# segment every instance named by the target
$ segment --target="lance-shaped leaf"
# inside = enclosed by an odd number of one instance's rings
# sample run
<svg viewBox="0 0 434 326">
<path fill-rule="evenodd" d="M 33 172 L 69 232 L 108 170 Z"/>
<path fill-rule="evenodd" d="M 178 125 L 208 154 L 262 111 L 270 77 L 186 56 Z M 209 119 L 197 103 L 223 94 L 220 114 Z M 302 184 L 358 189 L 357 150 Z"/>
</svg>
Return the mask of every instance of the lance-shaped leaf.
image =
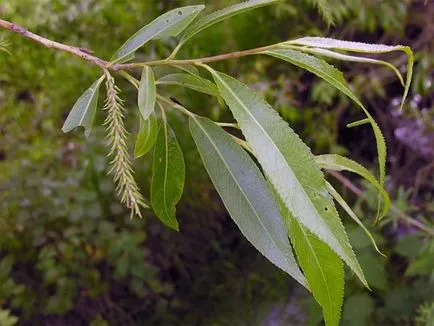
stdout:
<svg viewBox="0 0 434 326">
<path fill-rule="evenodd" d="M 222 9 L 212 13 L 199 19 L 194 23 L 187 28 L 183 34 L 180 43 L 182 44 L 195 35 L 205 29 L 219 22 L 234 16 L 256 8 L 257 8 L 277 2 L 278 0 L 248 0 Z"/>
<path fill-rule="evenodd" d="M 143 120 L 140 116 L 140 125 L 138 134 L 136 140 L 134 151 L 134 156 L 137 158 L 142 156 L 146 154 L 154 145 L 157 138 L 158 130 L 158 123 L 156 118 L 154 114 L 151 114 L 147 120 Z"/>
<path fill-rule="evenodd" d="M 174 9 L 160 16 L 138 31 L 126 41 L 114 55 L 111 59 L 112 62 L 125 62 L 133 58 L 134 58 L 134 52 L 150 40 L 159 39 L 166 37 L 176 37 L 186 28 L 205 6 L 201 5 L 195 6 L 187 6 Z"/>
<path fill-rule="evenodd" d="M 389 62 L 370 58 L 344 54 L 336 52 L 321 48 L 303 48 L 302 51 L 307 52 L 312 54 L 316 54 L 335 59 L 345 61 L 353 62 L 366 63 L 380 65 L 384 66 L 391 69 L 397 77 L 403 86 L 405 86 L 403 78 L 401 74 L 397 68 Z"/>
<path fill-rule="evenodd" d="M 66 133 L 79 126 L 83 126 L 85 129 L 85 134 L 87 138 L 91 131 L 96 111 L 97 103 L 98 103 L 99 87 L 106 76 L 102 76 L 96 81 L 85 91 L 75 103 L 62 127 L 62 131 Z"/>
<path fill-rule="evenodd" d="M 343 301 L 344 289 L 344 270 L 342 262 L 338 255 L 326 244 L 318 239 L 314 234 L 310 232 L 295 218 L 290 213 L 284 204 L 280 200 L 281 208 L 285 221 L 288 227 L 289 234 L 300 265 L 306 278 L 309 287 L 315 299 L 322 308 L 326 326 L 337 326 L 339 323 Z"/>
<path fill-rule="evenodd" d="M 216 85 L 210 81 L 199 76 L 185 73 L 175 73 L 169 74 L 164 76 L 159 79 L 157 83 L 163 85 L 176 85 L 184 87 L 213 96 L 218 96 L 219 94 Z"/>
<path fill-rule="evenodd" d="M 265 51 L 264 53 L 286 61 L 313 73 L 328 82 L 332 85 L 352 99 L 355 103 L 361 107 L 368 119 L 373 129 L 376 140 L 378 155 L 380 179 L 380 184 L 384 184 L 385 174 L 386 150 L 385 140 L 379 127 L 368 111 L 351 90 L 342 73 L 337 69 L 323 60 L 302 52 L 286 49 L 278 49 L 270 51 Z"/>
<path fill-rule="evenodd" d="M 185 168 L 183 154 L 173 131 L 168 124 L 164 121 L 161 125 L 155 145 L 153 161 L 153 174 L 151 188 L 151 202 L 153 210 L 160 220 L 175 230 L 179 230 L 178 222 L 175 215 L 176 210 L 175 206 L 181 198 L 183 192 L 185 176 Z"/>
<path fill-rule="evenodd" d="M 259 169 L 250 157 L 224 130 L 208 119 L 199 117 L 191 117 L 189 123 L 191 132 L 197 146 L 205 167 L 213 183 L 230 215 L 246 238 L 270 261 L 293 277 L 305 287 L 305 280 L 295 261 L 278 205 Z"/>
<path fill-rule="evenodd" d="M 327 191 L 323 174 L 314 161 L 314 158 L 310 150 L 279 115 L 256 92 L 237 80 L 222 73 L 217 72 L 209 68 L 212 73 L 223 98 L 228 105 L 264 171 L 266 176 L 270 181 L 287 209 L 297 220 L 320 239 L 331 247 L 349 266 L 358 276 L 365 285 L 367 284 L 360 266 L 354 254 L 343 226 L 340 220 L 332 199 Z"/>
<path fill-rule="evenodd" d="M 404 93 L 401 105 L 401 109 L 407 96 L 411 82 L 413 70 L 414 58 L 413 53 L 410 47 L 401 45 L 392 46 L 381 44 L 370 44 L 358 42 L 344 41 L 330 38 L 318 37 L 305 37 L 287 42 L 289 44 L 294 44 L 320 48 L 342 50 L 351 52 L 368 53 L 388 53 L 396 51 L 402 51 L 406 54 L 408 59 L 407 64 L 407 73 Z"/>
<path fill-rule="evenodd" d="M 326 181 L 327 188 L 329 192 L 333 197 L 347 213 L 362 229 L 366 234 L 368 236 L 377 252 L 384 256 L 385 256 L 379 249 L 372 235 L 369 231 L 363 224 L 356 214 L 355 213 L 342 197 L 334 188 L 331 184 Z"/>
<path fill-rule="evenodd" d="M 138 91 L 138 104 L 139 110 L 143 119 L 147 120 L 148 118 L 154 110 L 155 105 L 156 101 L 156 88 L 155 79 L 153 71 L 149 66 L 145 66 L 142 72 L 141 79 Z"/>
<path fill-rule="evenodd" d="M 390 207 L 390 199 L 389 195 L 385 189 L 379 183 L 373 175 L 364 167 L 358 163 L 352 160 L 342 156 L 334 154 L 327 154 L 325 155 L 321 155 L 315 156 L 315 160 L 321 169 L 322 168 L 335 171 L 349 171 L 358 174 L 372 184 L 379 192 L 383 200 L 383 209 L 381 215 L 377 216 L 375 220 L 381 219 L 388 211 Z"/>
</svg>

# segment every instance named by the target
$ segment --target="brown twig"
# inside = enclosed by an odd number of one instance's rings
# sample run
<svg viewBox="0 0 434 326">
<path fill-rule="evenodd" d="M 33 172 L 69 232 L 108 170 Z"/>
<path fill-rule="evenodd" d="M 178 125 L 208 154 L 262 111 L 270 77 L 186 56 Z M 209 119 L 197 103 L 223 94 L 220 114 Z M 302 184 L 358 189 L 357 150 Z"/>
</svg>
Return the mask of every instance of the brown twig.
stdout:
<svg viewBox="0 0 434 326">
<path fill-rule="evenodd" d="M 406 214 L 399 209 L 395 205 L 391 204 L 390 209 L 393 213 L 397 215 L 397 217 L 406 223 L 411 225 L 416 228 L 426 233 L 433 238 L 434 234 L 434 229 L 428 226 Z M 363 196 L 363 191 L 353 184 L 350 180 L 340 173 L 336 171 L 326 170 L 329 174 L 334 176 L 337 179 L 347 188 L 357 196 Z"/>
</svg>

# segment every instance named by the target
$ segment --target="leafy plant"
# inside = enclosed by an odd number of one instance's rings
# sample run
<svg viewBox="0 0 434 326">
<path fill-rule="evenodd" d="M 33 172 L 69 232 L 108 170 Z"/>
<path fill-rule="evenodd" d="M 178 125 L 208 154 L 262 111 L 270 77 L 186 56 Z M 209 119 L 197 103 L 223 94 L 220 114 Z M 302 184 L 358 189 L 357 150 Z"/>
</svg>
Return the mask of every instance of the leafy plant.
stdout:
<svg viewBox="0 0 434 326">
<path fill-rule="evenodd" d="M 188 117 L 190 130 L 206 168 L 229 213 L 248 240 L 269 260 L 290 275 L 311 292 L 322 308 L 326 325 L 339 325 L 343 300 L 344 278 L 343 260 L 365 286 L 369 286 L 333 202 L 334 197 L 373 240 L 372 236 L 342 198 L 325 179 L 321 169 L 354 171 L 375 186 L 381 195 L 378 203 L 379 219 L 386 214 L 390 201 L 383 187 L 385 178 L 386 145 L 380 129 L 368 111 L 351 89 L 340 71 L 320 57 L 382 65 L 392 69 L 404 86 L 403 102 L 408 92 L 412 75 L 413 55 L 409 47 L 365 44 L 318 37 L 307 37 L 258 48 L 196 59 L 174 59 L 184 44 L 204 29 L 235 15 L 276 2 L 276 0 L 250 0 L 198 18 L 204 6 L 190 6 L 174 9 L 160 16 L 139 30 L 118 49 L 109 61 L 94 56 L 85 49 L 68 46 L 38 36 L 15 24 L 0 19 L 0 26 L 51 47 L 77 55 L 102 69 L 102 76 L 90 86 L 74 105 L 62 128 L 65 133 L 79 126 L 84 126 L 86 137 L 90 134 L 97 106 L 99 89 L 105 79 L 106 95 L 105 105 L 107 137 L 112 175 L 120 201 L 131 210 L 131 214 L 141 217 L 141 208 L 149 208 L 134 178 L 132 163 L 127 146 L 128 133 L 124 125 L 125 110 L 114 75 L 124 78 L 138 90 L 139 127 L 134 154 L 138 158 L 153 150 L 153 177 L 150 195 L 151 206 L 160 220 L 175 230 L 180 229 L 176 214 L 176 205 L 182 196 L 185 174 L 184 158 L 176 137 L 166 118 L 166 110 L 173 109 Z M 257 92 L 240 81 L 210 67 L 209 63 L 256 54 L 261 54 L 281 59 L 315 74 L 347 96 L 363 110 L 367 118 L 349 125 L 351 127 L 370 123 L 376 139 L 379 168 L 379 180 L 357 163 L 340 156 L 315 157 L 310 149 L 278 114 Z M 176 85 L 207 94 L 225 102 L 235 118 L 236 123 L 218 122 L 197 115 L 186 108 L 175 99 L 165 97 L 158 92 L 160 85 Z M 179 37 L 178 44 L 166 59 L 142 62 L 132 62 L 137 51 L 150 41 L 168 37 Z M 368 54 L 388 53 L 394 51 L 404 51 L 408 57 L 407 74 L 405 82 L 397 69 L 388 62 L 345 54 L 349 52 Z M 178 71 L 165 74 L 156 80 L 155 75 L 159 67 L 168 67 Z M 316 1 L 324 16 L 332 19 L 323 1 Z M 127 71 L 141 70 L 140 80 Z M 116 272 L 121 276 L 125 274 L 120 267 Z M 228 132 L 223 128 L 233 128 L 235 133 Z M 238 138 L 240 130 L 246 139 Z M 207 71 L 213 79 L 204 77 Z"/>
</svg>

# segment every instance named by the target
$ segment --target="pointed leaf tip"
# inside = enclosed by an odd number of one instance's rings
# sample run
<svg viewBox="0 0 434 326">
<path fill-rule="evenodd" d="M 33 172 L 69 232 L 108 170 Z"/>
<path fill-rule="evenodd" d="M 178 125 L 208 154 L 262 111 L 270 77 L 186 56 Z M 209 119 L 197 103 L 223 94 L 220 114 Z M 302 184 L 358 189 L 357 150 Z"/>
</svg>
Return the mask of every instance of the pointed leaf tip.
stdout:
<svg viewBox="0 0 434 326">
<path fill-rule="evenodd" d="M 87 138 L 90 135 L 96 111 L 100 86 L 105 77 L 106 76 L 102 76 L 96 81 L 84 92 L 76 102 L 70 112 L 62 127 L 62 131 L 66 133 L 79 126 L 83 126 L 85 129 L 85 134 Z"/>
</svg>

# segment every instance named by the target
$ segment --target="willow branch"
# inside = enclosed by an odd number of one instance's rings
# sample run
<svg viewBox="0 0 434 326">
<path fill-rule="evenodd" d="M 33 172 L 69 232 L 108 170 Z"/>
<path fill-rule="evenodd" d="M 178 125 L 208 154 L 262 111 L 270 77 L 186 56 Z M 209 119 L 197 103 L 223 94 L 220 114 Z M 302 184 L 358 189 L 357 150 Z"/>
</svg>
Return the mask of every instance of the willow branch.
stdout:
<svg viewBox="0 0 434 326">
<path fill-rule="evenodd" d="M 46 38 L 29 31 L 25 28 L 15 23 L 14 23 L 0 19 L 0 27 L 19 34 L 25 37 L 43 45 L 48 48 L 52 48 L 71 53 L 87 61 L 92 64 L 97 66 L 105 70 L 111 70 L 115 71 L 124 70 L 129 70 L 142 67 L 146 65 L 184 65 L 208 63 L 257 54 L 277 46 L 279 44 L 261 47 L 242 51 L 237 51 L 208 57 L 184 60 L 175 60 L 169 59 L 146 62 L 129 63 L 121 64 L 113 64 L 107 61 L 92 55 L 90 49 L 63 44 Z"/>
</svg>

